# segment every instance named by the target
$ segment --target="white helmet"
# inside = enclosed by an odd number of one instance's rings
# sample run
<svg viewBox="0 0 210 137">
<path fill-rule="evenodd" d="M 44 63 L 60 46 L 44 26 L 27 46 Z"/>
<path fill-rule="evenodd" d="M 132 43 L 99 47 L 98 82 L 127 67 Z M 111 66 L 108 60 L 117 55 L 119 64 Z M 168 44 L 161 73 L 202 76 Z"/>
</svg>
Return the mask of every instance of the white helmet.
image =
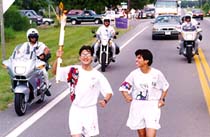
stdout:
<svg viewBox="0 0 210 137">
<path fill-rule="evenodd" d="M 186 13 L 184 17 L 186 21 L 187 18 L 190 22 L 192 18 L 192 15 L 188 13 L 187 14 Z"/>
<path fill-rule="evenodd" d="M 105 22 L 107 22 L 105 21 L 110 22 L 110 18 L 106 17 L 104 17 L 103 21 Z"/>
<path fill-rule="evenodd" d="M 31 28 L 27 31 L 27 35 L 26 33 L 28 40 L 31 40 L 28 38 L 32 37 L 36 38 L 38 41 L 39 35 L 39 31 L 38 33 L 37 29 L 33 28 Z"/>
</svg>

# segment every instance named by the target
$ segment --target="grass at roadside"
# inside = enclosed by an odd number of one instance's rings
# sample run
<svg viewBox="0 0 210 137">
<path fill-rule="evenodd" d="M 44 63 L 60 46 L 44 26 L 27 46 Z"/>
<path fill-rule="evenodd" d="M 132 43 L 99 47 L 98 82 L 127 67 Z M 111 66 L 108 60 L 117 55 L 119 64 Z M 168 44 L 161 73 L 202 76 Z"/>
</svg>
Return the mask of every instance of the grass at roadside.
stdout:
<svg viewBox="0 0 210 137">
<path fill-rule="evenodd" d="M 78 52 L 81 46 L 85 44 L 88 45 L 92 45 L 92 44 L 95 40 L 95 38 L 93 38 L 93 33 L 92 35 L 91 30 L 95 30 L 99 27 L 93 26 L 79 26 L 81 27 L 73 26 L 67 26 L 66 28 L 65 26 L 65 31 L 64 50 L 63 61 L 62 65 L 65 66 L 65 65 L 74 64 L 78 62 Z M 50 48 L 52 55 L 52 56 L 49 63 L 52 64 L 56 57 L 55 58 L 55 53 L 58 48 L 59 35 L 60 27 L 47 27 L 45 28 L 40 28 L 38 29 L 39 33 L 39 40 L 43 42 Z M 13 93 L 11 92 L 11 88 L 9 76 L 7 72 L 7 70 L 0 66 L 0 111 L 6 109 L 11 102 L 13 102 Z M 26 41 L 26 32 L 17 32 L 16 34 L 16 38 L 10 40 L 6 42 L 6 59 L 8 59 L 16 45 L 17 45 Z M 128 30 L 118 29 L 117 30 L 120 34 L 119 36 Z M 49 77 L 52 78 L 53 76 L 49 70 Z M 0 55 L 2 58 L 2 54 L 0 51 Z"/>
</svg>

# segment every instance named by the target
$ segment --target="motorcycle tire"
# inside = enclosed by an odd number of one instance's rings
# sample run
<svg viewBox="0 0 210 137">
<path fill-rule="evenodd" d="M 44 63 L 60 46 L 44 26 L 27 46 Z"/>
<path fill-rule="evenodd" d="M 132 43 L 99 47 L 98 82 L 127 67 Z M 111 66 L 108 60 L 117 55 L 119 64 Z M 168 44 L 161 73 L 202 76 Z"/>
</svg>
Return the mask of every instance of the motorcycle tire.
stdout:
<svg viewBox="0 0 210 137">
<path fill-rule="evenodd" d="M 101 71 L 104 72 L 105 72 L 106 64 L 106 53 L 102 53 L 101 60 Z"/>
<path fill-rule="evenodd" d="M 192 47 L 188 47 L 186 48 L 187 60 L 189 64 L 190 62 L 191 64 L 193 55 L 192 52 Z"/>
<path fill-rule="evenodd" d="M 27 104 L 24 99 L 24 94 L 16 93 L 15 96 L 14 104 L 15 108 L 15 112 L 16 112 L 18 116 L 20 116 L 24 115 L 27 109 Z"/>
</svg>

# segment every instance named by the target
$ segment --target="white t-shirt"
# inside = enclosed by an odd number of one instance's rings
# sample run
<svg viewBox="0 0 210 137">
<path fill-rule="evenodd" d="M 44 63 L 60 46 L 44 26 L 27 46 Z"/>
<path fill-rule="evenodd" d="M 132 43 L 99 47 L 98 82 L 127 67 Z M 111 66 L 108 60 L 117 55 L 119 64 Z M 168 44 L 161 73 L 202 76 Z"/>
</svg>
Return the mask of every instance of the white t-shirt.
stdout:
<svg viewBox="0 0 210 137">
<path fill-rule="evenodd" d="M 20 54 L 21 53 L 25 53 L 26 54 L 29 50 L 29 53 L 33 51 L 35 51 L 36 55 L 38 56 L 44 53 L 44 50 L 47 46 L 42 42 L 37 42 L 33 45 L 30 44 L 30 42 L 25 42 L 24 44 L 23 42 L 23 46 L 22 44 L 20 48 L 19 49 Z"/>
<path fill-rule="evenodd" d="M 96 105 L 100 92 L 105 97 L 107 93 L 109 93 L 113 94 L 113 93 L 112 89 L 108 81 L 103 74 L 95 69 L 90 70 L 92 71 L 87 71 L 83 69 L 80 65 L 71 65 L 73 66 L 61 67 L 60 70 L 56 73 L 60 73 L 58 74 L 59 78 L 57 78 L 61 81 L 67 82 L 68 74 L 71 67 L 73 67 L 78 68 L 79 74 L 79 76 L 77 84 L 75 87 L 75 91 L 76 97 L 72 104 L 74 104 L 80 107 L 86 107 Z"/>
<path fill-rule="evenodd" d="M 154 68 L 150 68 L 152 69 L 148 72 L 150 73 L 142 73 L 140 69 L 138 68 L 131 72 L 126 78 L 119 89 L 119 91 L 128 91 L 128 93 L 132 94 L 132 98 L 138 100 L 159 100 L 163 91 L 165 91 L 169 88 L 169 84 L 162 73 L 158 70 Z"/>
<path fill-rule="evenodd" d="M 105 25 L 103 25 L 99 27 L 96 33 L 96 34 L 100 36 L 101 38 L 106 37 L 110 38 L 110 35 L 112 38 L 115 34 L 115 31 L 113 27 L 109 25 L 107 28 Z"/>
</svg>

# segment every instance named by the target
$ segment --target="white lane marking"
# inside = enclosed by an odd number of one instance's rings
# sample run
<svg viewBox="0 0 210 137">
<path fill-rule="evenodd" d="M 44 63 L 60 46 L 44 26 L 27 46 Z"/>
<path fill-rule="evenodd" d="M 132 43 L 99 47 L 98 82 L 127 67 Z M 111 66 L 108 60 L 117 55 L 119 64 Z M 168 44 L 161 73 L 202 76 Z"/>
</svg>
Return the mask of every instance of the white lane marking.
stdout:
<svg viewBox="0 0 210 137">
<path fill-rule="evenodd" d="M 34 123 L 46 113 L 58 103 L 62 100 L 69 94 L 69 90 L 67 89 L 59 95 L 48 104 L 42 108 L 42 109 L 37 112 L 32 116 L 24 122 L 19 126 L 16 128 L 5 137 L 16 137 L 20 135 L 20 134 Z"/>
<path fill-rule="evenodd" d="M 148 26 L 145 27 L 140 31 L 137 33 L 126 42 L 119 48 L 122 49 L 126 46 L 134 39 L 148 28 Z"/>
<path fill-rule="evenodd" d="M 69 90 L 67 89 L 58 96 L 54 99 L 48 104 L 40 110 L 33 115 L 28 119 L 16 128 L 13 130 L 6 136 L 4 137 L 15 137 L 20 135 L 20 134 L 34 123 L 46 113 L 58 103 L 62 100 L 69 94 Z M 137 33 L 132 37 L 125 43 L 120 47 L 120 51 L 121 50 L 126 46 L 134 39 L 145 30 L 149 27 L 147 26 L 142 29 L 142 30 Z M 100 65 L 98 65 L 94 68 L 96 69 L 100 68 Z"/>
</svg>

